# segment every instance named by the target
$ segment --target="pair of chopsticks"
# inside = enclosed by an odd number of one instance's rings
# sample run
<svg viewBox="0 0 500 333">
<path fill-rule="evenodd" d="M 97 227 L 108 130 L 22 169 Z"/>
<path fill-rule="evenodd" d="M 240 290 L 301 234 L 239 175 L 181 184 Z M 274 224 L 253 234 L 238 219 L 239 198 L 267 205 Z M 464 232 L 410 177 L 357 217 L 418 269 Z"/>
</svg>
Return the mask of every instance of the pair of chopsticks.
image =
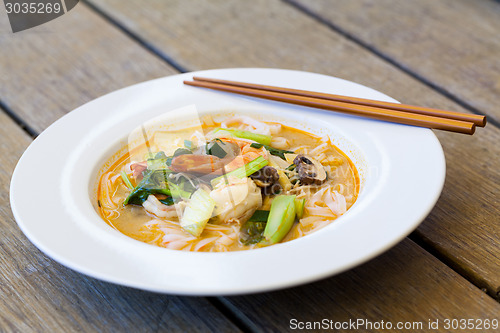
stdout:
<svg viewBox="0 0 500 333">
<path fill-rule="evenodd" d="M 470 114 L 402 104 L 387 102 L 330 94 L 257 84 L 198 77 L 193 77 L 193 81 L 183 81 L 188 85 L 207 88 L 255 97 L 294 104 L 350 114 L 380 120 L 404 124 L 468 134 L 473 134 L 476 126 L 484 127 L 486 123 L 486 116 L 482 115 Z"/>
</svg>

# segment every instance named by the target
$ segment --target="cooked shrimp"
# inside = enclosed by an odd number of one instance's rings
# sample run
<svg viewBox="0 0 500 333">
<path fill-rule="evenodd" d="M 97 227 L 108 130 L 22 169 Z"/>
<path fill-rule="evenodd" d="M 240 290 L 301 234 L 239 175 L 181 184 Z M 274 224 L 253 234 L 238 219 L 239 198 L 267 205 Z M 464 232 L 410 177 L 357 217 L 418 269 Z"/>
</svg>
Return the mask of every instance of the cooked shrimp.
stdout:
<svg viewBox="0 0 500 333">
<path fill-rule="evenodd" d="M 282 149 L 288 149 L 289 147 L 289 140 L 283 137 L 272 137 L 271 146 L 275 148 Z"/>
<path fill-rule="evenodd" d="M 216 202 L 215 213 L 217 218 L 220 222 L 233 221 L 237 221 L 240 223 L 245 223 L 262 204 L 262 196 L 260 190 L 250 178 L 243 178 L 229 177 L 227 185 L 223 182 L 216 186 L 214 190 L 210 193 L 211 198 Z"/>
<path fill-rule="evenodd" d="M 224 166 L 225 172 L 228 172 L 238 168 L 244 165 L 260 156 L 261 156 L 267 159 L 268 157 L 268 152 L 263 148 L 255 148 L 251 147 L 251 143 L 254 141 L 236 138 L 221 138 L 222 141 L 229 142 L 236 144 L 240 147 L 241 151 L 240 152 L 241 155 L 237 156 L 227 164 Z"/>
<path fill-rule="evenodd" d="M 235 138 L 231 136 L 232 137 L 220 137 L 219 139 L 224 142 L 228 142 L 233 143 L 238 145 L 241 150 L 243 147 L 251 145 L 254 141 L 246 139 L 239 138 Z"/>
<path fill-rule="evenodd" d="M 133 177 L 137 179 L 137 178 L 141 176 L 141 178 L 143 173 L 147 168 L 147 163 L 145 162 L 138 162 L 130 164 L 130 169 L 133 173 Z"/>
<path fill-rule="evenodd" d="M 261 155 L 254 152 L 251 152 L 235 157 L 231 162 L 224 166 L 224 168 L 225 172 L 229 172 L 243 166 L 253 160 L 257 158 Z"/>
</svg>

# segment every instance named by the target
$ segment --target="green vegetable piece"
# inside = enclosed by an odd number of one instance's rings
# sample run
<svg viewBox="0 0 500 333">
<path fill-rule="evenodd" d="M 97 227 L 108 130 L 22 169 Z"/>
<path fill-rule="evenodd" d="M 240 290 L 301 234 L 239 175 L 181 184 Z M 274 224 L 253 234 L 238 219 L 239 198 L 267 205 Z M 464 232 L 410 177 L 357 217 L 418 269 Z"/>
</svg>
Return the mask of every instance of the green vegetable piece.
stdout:
<svg viewBox="0 0 500 333">
<path fill-rule="evenodd" d="M 250 146 L 253 148 L 259 149 L 263 147 L 270 152 L 270 154 L 277 156 L 283 159 L 284 160 L 286 160 L 284 154 L 290 153 L 294 153 L 293 151 L 283 150 L 275 148 L 272 147 L 264 144 L 254 143 L 253 142 Z"/>
<path fill-rule="evenodd" d="M 296 214 L 299 219 L 303 217 L 304 210 L 305 204 L 306 199 L 295 199 Z"/>
<path fill-rule="evenodd" d="M 173 197 L 169 196 L 166 197 L 168 198 L 163 199 L 159 199 L 160 202 L 166 205 L 173 205 L 174 203 Z"/>
<path fill-rule="evenodd" d="M 218 143 L 215 139 L 214 141 L 208 144 L 207 145 L 207 150 L 206 148 L 207 154 L 215 156 L 220 158 L 224 158 L 227 154 L 227 153 L 222 147 L 223 144 L 224 146 L 224 143 Z"/>
<path fill-rule="evenodd" d="M 163 151 L 161 151 L 153 155 L 152 153 L 148 154 L 147 163 L 148 170 L 166 169 L 167 157 Z"/>
<path fill-rule="evenodd" d="M 296 213 L 295 204 L 296 195 L 282 195 L 275 197 L 272 203 L 267 224 L 263 234 L 264 238 L 261 242 L 264 245 L 271 245 L 281 241 L 291 229 L 295 220 Z"/>
<path fill-rule="evenodd" d="M 214 131 L 216 132 L 220 130 L 228 132 L 235 137 L 247 139 L 255 141 L 265 145 L 269 145 L 271 143 L 272 137 L 267 135 L 259 134 L 247 131 L 240 130 L 227 128 L 218 128 Z"/>
<path fill-rule="evenodd" d="M 259 170 L 268 164 L 269 162 L 261 156 L 260 156 L 245 165 L 230 172 L 216 178 L 212 179 L 211 183 L 212 187 L 213 187 L 226 178 L 232 176 L 239 178 L 247 177 Z"/>
<path fill-rule="evenodd" d="M 267 222 L 269 215 L 269 211 L 261 210 L 256 210 L 254 214 L 252 215 L 248 221 L 253 222 Z"/>
<path fill-rule="evenodd" d="M 155 156 L 154 158 L 157 159 L 165 159 L 167 158 L 166 154 L 162 151 L 159 151 Z"/>
<path fill-rule="evenodd" d="M 179 148 L 177 149 L 176 149 L 173 155 L 167 157 L 162 151 L 163 156 L 160 161 L 156 159 L 153 161 L 149 159 L 148 160 L 148 169 L 154 170 L 155 169 L 162 168 L 166 168 L 167 166 L 171 166 L 173 158 L 177 156 L 188 154 L 192 154 L 192 151 L 188 149 L 184 148 Z"/>
<path fill-rule="evenodd" d="M 133 190 L 134 188 L 134 187 L 130 181 L 128 177 L 124 171 L 121 172 L 121 177 L 125 184 L 128 188 Z"/>
<path fill-rule="evenodd" d="M 170 181 L 169 186 L 172 197 L 177 198 L 189 199 L 191 195 L 194 191 L 190 192 L 185 190 L 184 188 L 184 184 L 182 183 L 179 185 L 178 185 L 171 182 Z"/>
<path fill-rule="evenodd" d="M 150 194 L 164 194 L 171 197 L 171 193 L 168 187 L 167 178 L 168 174 L 172 172 L 167 169 L 157 169 L 155 170 L 146 170 L 144 177 L 138 185 L 134 189 L 129 195 L 126 199 L 123 204 L 126 205 L 130 204 L 141 205 L 146 200 Z"/>
<path fill-rule="evenodd" d="M 200 188 L 193 194 L 188 204 L 185 209 L 183 214 L 180 220 L 180 224 L 183 230 L 187 231 L 187 232 L 196 237 L 199 237 L 206 225 L 211 216 L 216 204 L 214 200 L 210 197 L 209 193 L 202 188 Z"/>
<path fill-rule="evenodd" d="M 240 242 L 245 245 L 256 244 L 263 240 L 263 235 L 262 235 L 264 231 L 266 226 L 266 222 L 257 222 L 248 220 L 242 227 L 240 231 Z"/>
</svg>

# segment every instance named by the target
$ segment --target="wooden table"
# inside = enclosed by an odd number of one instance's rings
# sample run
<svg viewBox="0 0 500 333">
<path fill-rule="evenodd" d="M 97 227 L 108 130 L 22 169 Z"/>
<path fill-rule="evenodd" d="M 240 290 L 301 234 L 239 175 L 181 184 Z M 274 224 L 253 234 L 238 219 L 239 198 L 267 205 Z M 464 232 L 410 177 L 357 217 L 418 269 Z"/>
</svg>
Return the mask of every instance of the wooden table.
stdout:
<svg viewBox="0 0 500 333">
<path fill-rule="evenodd" d="M 0 9 L 0 249 L 0 332 L 59 332 L 240 331 L 285 331 L 293 329 L 293 323 L 327 320 L 339 323 L 362 319 L 375 323 L 423 323 L 407 331 L 464 331 L 445 328 L 445 319 L 500 320 L 500 107 L 500 2 L 484 0 L 421 0 L 417 1 L 375 0 L 325 1 L 318 0 L 268 1 L 243 1 L 89 0 L 79 4 L 69 13 L 50 23 L 12 35 L 4 10 Z M 110 284 L 79 274 L 51 260 L 31 244 L 18 228 L 9 206 L 9 181 L 17 160 L 36 135 L 61 116 L 84 103 L 114 90 L 143 81 L 187 71 L 226 67 L 274 67 L 310 71 L 344 78 L 372 87 L 406 103 L 489 115 L 489 124 L 472 136 L 435 131 L 445 151 L 447 163 L 446 184 L 437 205 L 417 230 L 395 247 L 373 260 L 347 272 L 312 284 L 275 292 L 231 297 L 184 297 L 156 294 Z M 430 330 L 427 323 L 437 321 L 440 328 Z M 473 332 L 488 332 L 493 330 L 478 329 Z"/>
</svg>

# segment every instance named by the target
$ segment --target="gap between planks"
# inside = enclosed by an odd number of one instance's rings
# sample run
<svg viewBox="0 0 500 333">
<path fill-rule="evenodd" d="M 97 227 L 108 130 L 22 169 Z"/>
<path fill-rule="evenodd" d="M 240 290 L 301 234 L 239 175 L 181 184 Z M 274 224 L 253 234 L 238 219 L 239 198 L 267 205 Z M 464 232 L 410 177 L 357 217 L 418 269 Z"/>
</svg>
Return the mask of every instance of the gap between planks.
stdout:
<svg viewBox="0 0 500 333">
<path fill-rule="evenodd" d="M 35 139 L 38 135 L 38 133 L 29 125 L 12 110 L 0 99 L 0 110 L 1 110 L 25 132 L 33 139 Z"/>
<path fill-rule="evenodd" d="M 407 237 L 431 255 L 437 259 L 442 263 L 454 271 L 473 285 L 495 300 L 500 304 L 500 290 L 496 290 L 491 292 L 485 287 L 486 285 L 485 281 L 475 276 L 462 267 L 435 248 L 428 242 L 427 242 L 423 236 L 419 234 L 417 230 L 415 230 L 409 235 Z"/>
<path fill-rule="evenodd" d="M 471 112 L 475 114 L 482 115 L 484 113 L 444 88 L 432 82 L 421 75 L 413 71 L 396 60 L 379 50 L 375 47 L 370 45 L 347 31 L 329 21 L 318 14 L 298 3 L 293 0 L 281 0 L 281 1 L 306 15 L 352 42 L 408 75 L 428 87 Z M 492 117 L 488 117 L 488 123 L 497 127 L 500 128 L 500 123 Z"/>
<path fill-rule="evenodd" d="M 113 25 L 121 31 L 127 36 L 134 41 L 151 53 L 153 55 L 159 58 L 164 61 L 180 73 L 185 73 L 189 71 L 182 66 L 170 56 L 154 46 L 153 44 L 142 38 L 137 34 L 127 28 L 117 20 L 113 18 L 101 10 L 93 4 L 87 1 L 83 0 L 81 4 L 85 5 L 106 21 L 107 21 Z"/>
<path fill-rule="evenodd" d="M 222 314 L 233 324 L 239 328 L 243 333 L 259 332 L 260 330 L 253 322 L 241 314 L 241 312 L 236 310 L 234 306 L 229 302 L 228 302 L 226 298 L 222 296 L 218 296 L 216 297 L 206 297 L 210 304 L 216 308 Z"/>
</svg>

